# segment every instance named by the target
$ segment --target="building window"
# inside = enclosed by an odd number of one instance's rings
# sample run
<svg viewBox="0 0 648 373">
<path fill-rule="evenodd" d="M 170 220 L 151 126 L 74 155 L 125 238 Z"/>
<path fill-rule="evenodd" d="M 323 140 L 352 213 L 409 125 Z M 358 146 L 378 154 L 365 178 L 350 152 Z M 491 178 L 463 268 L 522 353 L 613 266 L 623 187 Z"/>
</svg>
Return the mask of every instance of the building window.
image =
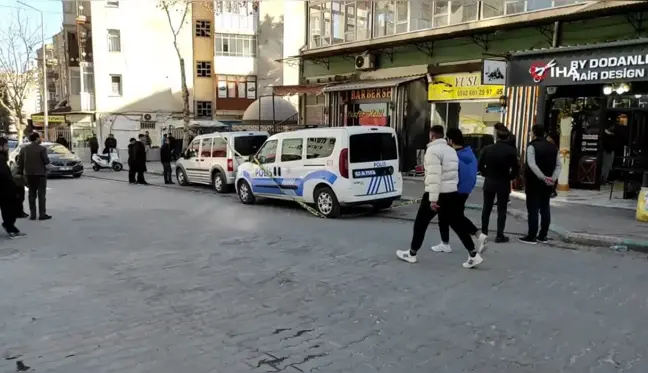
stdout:
<svg viewBox="0 0 648 373">
<path fill-rule="evenodd" d="M 195 116 L 197 118 L 212 118 L 212 102 L 210 101 L 196 101 L 196 105 Z"/>
<path fill-rule="evenodd" d="M 210 37 L 211 35 L 211 22 L 207 20 L 197 20 L 195 26 L 195 36 L 198 37 Z"/>
<path fill-rule="evenodd" d="M 106 7 L 119 7 L 119 1 L 113 0 L 110 0 L 106 1 Z"/>
<path fill-rule="evenodd" d="M 70 69 L 70 91 L 72 95 L 79 95 L 81 91 L 81 75 L 79 70 L 77 69 Z"/>
<path fill-rule="evenodd" d="M 256 57 L 257 40 L 255 35 L 231 34 L 226 34 L 218 33 L 215 37 L 215 55 L 218 56 L 252 57 Z"/>
<path fill-rule="evenodd" d="M 113 29 L 109 29 L 108 31 L 107 29 L 108 35 L 108 51 L 111 52 L 120 52 L 121 50 L 120 30 Z"/>
<path fill-rule="evenodd" d="M 212 63 L 208 61 L 198 61 L 196 65 L 197 76 L 200 77 L 211 77 L 212 73 Z"/>
<path fill-rule="evenodd" d="M 253 100 L 257 98 L 256 80 L 256 76 L 233 76 L 219 75 L 218 77 L 217 98 L 240 98 Z"/>
<path fill-rule="evenodd" d="M 122 81 L 122 76 L 120 75 L 110 75 L 111 81 L 111 95 L 114 96 L 122 96 L 123 92 Z"/>
<path fill-rule="evenodd" d="M 143 130 L 155 130 L 156 128 L 156 122 L 140 122 L 140 129 Z"/>
</svg>

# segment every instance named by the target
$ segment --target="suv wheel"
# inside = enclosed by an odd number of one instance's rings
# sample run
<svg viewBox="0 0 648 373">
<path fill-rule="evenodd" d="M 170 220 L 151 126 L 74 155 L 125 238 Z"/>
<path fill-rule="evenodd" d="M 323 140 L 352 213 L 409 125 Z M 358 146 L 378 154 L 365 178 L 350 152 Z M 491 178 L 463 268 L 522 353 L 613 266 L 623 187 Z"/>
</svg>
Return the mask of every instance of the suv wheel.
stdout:
<svg viewBox="0 0 648 373">
<path fill-rule="evenodd" d="M 323 215 L 328 218 L 334 218 L 339 216 L 341 212 L 341 207 L 333 190 L 327 186 L 316 189 L 315 194 L 315 203 L 317 211 Z"/>
<path fill-rule="evenodd" d="M 241 180 L 238 182 L 237 189 L 237 193 L 239 197 L 239 198 L 243 204 L 253 204 L 255 201 L 255 197 L 253 194 L 250 186 L 246 180 Z"/>
</svg>

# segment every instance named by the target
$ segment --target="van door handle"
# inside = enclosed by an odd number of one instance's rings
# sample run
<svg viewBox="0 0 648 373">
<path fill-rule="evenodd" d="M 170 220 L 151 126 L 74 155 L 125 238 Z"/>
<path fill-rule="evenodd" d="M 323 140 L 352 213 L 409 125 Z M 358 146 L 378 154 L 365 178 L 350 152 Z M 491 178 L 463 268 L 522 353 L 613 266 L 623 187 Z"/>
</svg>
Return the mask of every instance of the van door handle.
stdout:
<svg viewBox="0 0 648 373">
<path fill-rule="evenodd" d="M 278 175 L 280 178 L 281 176 L 281 167 L 277 167 Z"/>
<path fill-rule="evenodd" d="M 277 174 L 277 168 L 275 167 L 273 167 L 273 175 L 276 176 Z"/>
</svg>

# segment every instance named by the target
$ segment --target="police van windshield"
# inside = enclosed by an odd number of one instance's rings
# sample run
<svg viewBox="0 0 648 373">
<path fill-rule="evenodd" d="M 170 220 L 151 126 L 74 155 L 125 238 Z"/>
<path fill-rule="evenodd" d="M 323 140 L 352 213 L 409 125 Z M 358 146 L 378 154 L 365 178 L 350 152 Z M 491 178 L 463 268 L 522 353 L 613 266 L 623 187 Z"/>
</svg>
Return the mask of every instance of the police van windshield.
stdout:
<svg viewBox="0 0 648 373">
<path fill-rule="evenodd" d="M 369 134 L 358 134 L 350 136 L 350 163 L 357 163 L 372 162 L 384 160 L 397 160 L 397 150 L 396 139 L 391 133 L 371 133 Z"/>
<path fill-rule="evenodd" d="M 240 155 L 247 156 L 256 154 L 258 150 L 268 137 L 265 135 L 255 135 L 253 136 L 239 136 L 234 138 L 234 148 Z"/>
</svg>

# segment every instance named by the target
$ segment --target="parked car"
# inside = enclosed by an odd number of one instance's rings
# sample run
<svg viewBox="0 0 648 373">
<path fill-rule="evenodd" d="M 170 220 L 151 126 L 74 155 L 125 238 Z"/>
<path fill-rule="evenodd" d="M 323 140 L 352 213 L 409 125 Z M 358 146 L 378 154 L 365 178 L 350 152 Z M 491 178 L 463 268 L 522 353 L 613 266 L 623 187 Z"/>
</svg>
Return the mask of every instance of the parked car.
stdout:
<svg viewBox="0 0 648 373">
<path fill-rule="evenodd" d="M 50 161 L 50 166 L 48 169 L 48 176 L 72 176 L 78 179 L 83 173 L 84 168 L 80 158 L 65 147 L 57 143 L 43 142 L 42 144 L 47 150 L 48 157 Z M 12 150 L 9 155 L 9 164 L 11 168 L 16 163 L 16 159 L 21 149 L 29 143 L 25 143 Z"/>
</svg>

